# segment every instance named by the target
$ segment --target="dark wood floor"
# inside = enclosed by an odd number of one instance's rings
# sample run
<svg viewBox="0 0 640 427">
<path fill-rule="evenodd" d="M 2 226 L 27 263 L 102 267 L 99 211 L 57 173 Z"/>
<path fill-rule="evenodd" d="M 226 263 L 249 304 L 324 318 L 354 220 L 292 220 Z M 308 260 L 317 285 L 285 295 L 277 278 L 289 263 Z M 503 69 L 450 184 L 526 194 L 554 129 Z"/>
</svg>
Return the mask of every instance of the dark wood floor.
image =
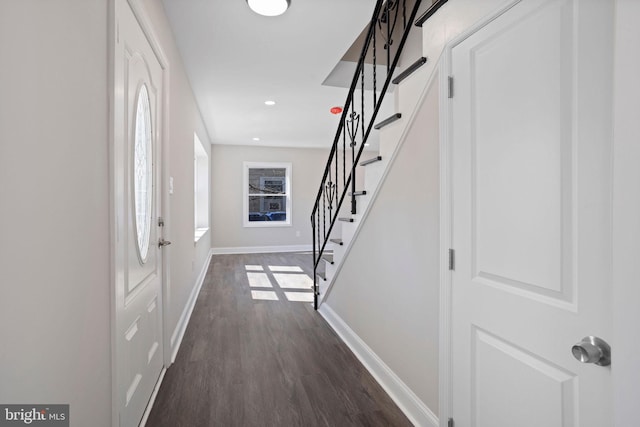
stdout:
<svg viewBox="0 0 640 427">
<path fill-rule="evenodd" d="M 311 299 L 311 290 L 297 287 L 308 286 L 312 276 L 310 254 L 256 254 L 252 255 L 219 255 L 213 257 L 204 283 L 176 360 L 165 376 L 147 423 L 148 427 L 256 426 L 411 426 L 410 422 L 309 303 L 289 300 Z"/>
</svg>

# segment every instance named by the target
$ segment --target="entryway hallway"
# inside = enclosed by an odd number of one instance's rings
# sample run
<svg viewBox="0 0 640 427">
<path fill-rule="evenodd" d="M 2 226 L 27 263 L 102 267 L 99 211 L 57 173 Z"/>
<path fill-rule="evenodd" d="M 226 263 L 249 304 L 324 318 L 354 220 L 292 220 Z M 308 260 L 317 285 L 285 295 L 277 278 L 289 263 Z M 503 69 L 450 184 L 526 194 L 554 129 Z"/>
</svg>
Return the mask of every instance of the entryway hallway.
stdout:
<svg viewBox="0 0 640 427">
<path fill-rule="evenodd" d="M 167 371 L 146 425 L 150 427 L 265 426 L 411 426 L 410 422 L 312 306 L 312 276 L 311 257 L 309 253 L 280 254 L 213 255 L 204 283 L 175 362 Z"/>
</svg>

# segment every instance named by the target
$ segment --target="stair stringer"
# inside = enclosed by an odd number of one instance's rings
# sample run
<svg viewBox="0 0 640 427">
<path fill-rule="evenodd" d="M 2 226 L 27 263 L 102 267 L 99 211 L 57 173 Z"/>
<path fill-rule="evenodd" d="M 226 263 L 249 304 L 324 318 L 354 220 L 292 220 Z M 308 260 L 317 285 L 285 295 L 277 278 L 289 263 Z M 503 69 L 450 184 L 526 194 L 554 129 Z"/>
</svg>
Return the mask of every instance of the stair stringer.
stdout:
<svg viewBox="0 0 640 427">
<path fill-rule="evenodd" d="M 336 234 L 342 237 L 343 245 L 339 246 L 334 243 L 330 243 L 326 246 L 334 251 L 334 264 L 326 263 L 325 280 L 319 279 L 319 290 L 318 305 L 323 304 L 329 296 L 336 280 L 348 256 L 361 228 L 372 208 L 383 184 L 398 154 L 407 138 L 412 125 L 420 108 L 424 102 L 429 91 L 434 84 L 439 84 L 438 60 L 424 67 L 399 84 L 399 89 L 394 92 L 397 98 L 396 105 L 403 109 L 403 119 L 384 129 L 380 136 L 380 154 L 383 158 L 380 162 L 383 169 L 379 176 L 378 182 L 373 189 L 366 188 L 367 194 L 365 203 L 359 203 L 358 207 L 364 205 L 363 211 L 351 216 L 356 220 L 351 223 L 337 222 L 334 228 L 341 229 Z M 365 166 L 365 176 L 363 182 L 367 182 L 367 171 Z"/>
</svg>

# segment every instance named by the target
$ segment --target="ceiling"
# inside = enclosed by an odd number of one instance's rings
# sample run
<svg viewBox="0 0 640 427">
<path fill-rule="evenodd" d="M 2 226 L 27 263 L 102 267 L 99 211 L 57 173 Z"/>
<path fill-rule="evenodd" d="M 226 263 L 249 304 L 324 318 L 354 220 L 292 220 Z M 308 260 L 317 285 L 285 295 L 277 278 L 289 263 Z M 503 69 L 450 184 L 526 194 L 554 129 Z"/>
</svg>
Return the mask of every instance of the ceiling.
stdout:
<svg viewBox="0 0 640 427">
<path fill-rule="evenodd" d="M 333 140 L 340 116 L 329 113 L 330 107 L 343 105 L 347 95 L 346 88 L 322 85 L 368 23 L 375 4 L 375 0 L 292 0 L 288 12 L 278 17 L 262 17 L 250 10 L 245 0 L 162 0 L 212 143 L 219 144 L 300 147 L 329 147 Z M 275 106 L 265 106 L 266 99 L 276 101 Z"/>
</svg>

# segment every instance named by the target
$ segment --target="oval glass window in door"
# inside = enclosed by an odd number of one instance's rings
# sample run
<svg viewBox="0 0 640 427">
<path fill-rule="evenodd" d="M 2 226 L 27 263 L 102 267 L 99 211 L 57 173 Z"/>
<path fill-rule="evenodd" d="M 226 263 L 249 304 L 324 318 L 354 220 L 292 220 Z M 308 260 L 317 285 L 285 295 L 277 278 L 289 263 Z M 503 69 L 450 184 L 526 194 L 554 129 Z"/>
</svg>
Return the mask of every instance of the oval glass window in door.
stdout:
<svg viewBox="0 0 640 427">
<path fill-rule="evenodd" d="M 150 106 L 149 97 L 146 85 L 142 85 L 139 91 L 136 104 L 133 164 L 134 218 L 137 240 L 138 254 L 142 263 L 146 262 L 150 243 L 150 234 L 152 207 L 152 182 L 153 178 L 152 167 L 152 140 Z"/>
</svg>

